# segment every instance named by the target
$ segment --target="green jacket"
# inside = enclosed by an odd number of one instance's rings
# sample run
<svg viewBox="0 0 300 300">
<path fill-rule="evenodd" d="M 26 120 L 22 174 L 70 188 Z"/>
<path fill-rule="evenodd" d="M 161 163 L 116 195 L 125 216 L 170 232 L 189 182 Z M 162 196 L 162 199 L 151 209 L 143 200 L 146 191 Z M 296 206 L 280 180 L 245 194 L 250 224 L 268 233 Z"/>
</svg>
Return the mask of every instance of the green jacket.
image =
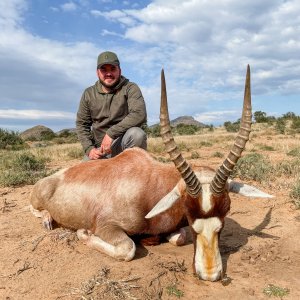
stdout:
<svg viewBox="0 0 300 300">
<path fill-rule="evenodd" d="M 102 85 L 99 80 L 92 86 L 86 89 L 82 95 L 77 115 L 76 124 L 77 134 L 80 141 L 86 154 L 88 154 L 93 147 L 99 147 L 106 133 L 113 139 L 115 139 L 124 134 L 129 128 L 137 126 L 140 127 L 146 123 L 146 109 L 143 96 L 138 86 L 134 83 L 130 82 L 125 77 L 121 76 L 120 82 L 112 92 L 108 93 L 103 92 Z"/>
</svg>

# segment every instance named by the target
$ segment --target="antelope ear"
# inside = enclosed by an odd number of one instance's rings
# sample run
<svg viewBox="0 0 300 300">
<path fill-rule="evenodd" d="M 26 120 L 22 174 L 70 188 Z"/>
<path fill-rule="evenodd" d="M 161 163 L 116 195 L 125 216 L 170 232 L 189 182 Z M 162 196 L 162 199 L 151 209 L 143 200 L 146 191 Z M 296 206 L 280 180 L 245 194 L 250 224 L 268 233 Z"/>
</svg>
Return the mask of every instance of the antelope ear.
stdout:
<svg viewBox="0 0 300 300">
<path fill-rule="evenodd" d="M 228 180 L 229 188 L 229 192 L 237 193 L 243 195 L 243 196 L 254 197 L 268 198 L 272 198 L 275 197 L 271 195 L 263 192 L 260 190 L 252 186 L 242 183 L 231 180 Z"/>
<path fill-rule="evenodd" d="M 171 191 L 159 201 L 145 217 L 146 218 L 148 219 L 153 217 L 165 211 L 174 205 L 174 204 L 181 196 L 178 188 L 177 185 L 176 185 L 174 189 Z"/>
</svg>

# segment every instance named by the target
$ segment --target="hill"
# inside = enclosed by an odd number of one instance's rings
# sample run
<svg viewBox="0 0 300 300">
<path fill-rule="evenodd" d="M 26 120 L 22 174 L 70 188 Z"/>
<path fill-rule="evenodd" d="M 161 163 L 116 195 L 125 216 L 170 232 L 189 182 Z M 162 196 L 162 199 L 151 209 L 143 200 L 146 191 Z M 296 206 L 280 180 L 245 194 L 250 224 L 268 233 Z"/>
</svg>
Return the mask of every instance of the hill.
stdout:
<svg viewBox="0 0 300 300">
<path fill-rule="evenodd" d="M 175 127 L 180 124 L 190 125 L 194 125 L 200 128 L 206 127 L 206 125 L 205 124 L 200 122 L 196 120 L 191 116 L 181 116 L 175 119 L 170 121 L 170 123 L 172 127 Z M 159 123 L 155 124 L 148 127 L 151 128 L 155 127 L 159 125 Z"/>
</svg>

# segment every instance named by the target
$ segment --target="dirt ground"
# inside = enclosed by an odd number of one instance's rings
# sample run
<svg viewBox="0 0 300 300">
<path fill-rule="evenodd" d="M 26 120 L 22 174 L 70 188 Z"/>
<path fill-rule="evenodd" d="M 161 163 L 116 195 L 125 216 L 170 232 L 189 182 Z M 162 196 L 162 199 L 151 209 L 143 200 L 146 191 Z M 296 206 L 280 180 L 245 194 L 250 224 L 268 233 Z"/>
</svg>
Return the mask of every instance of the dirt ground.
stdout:
<svg viewBox="0 0 300 300">
<path fill-rule="evenodd" d="M 261 189 L 274 195 L 273 199 L 246 198 L 238 195 L 231 195 L 232 203 L 230 212 L 227 216 L 224 229 L 221 236 L 220 248 L 226 275 L 225 280 L 217 282 L 208 282 L 197 279 L 192 272 L 193 247 L 192 243 L 179 247 L 166 243 L 156 246 L 137 246 L 136 258 L 130 262 L 120 262 L 89 248 L 76 238 L 75 233 L 59 227 L 49 233 L 41 226 L 41 220 L 34 217 L 29 210 L 29 196 L 33 186 L 26 186 L 18 188 L 0 188 L 0 299 L 12 300 L 19 299 L 174 299 L 270 299 L 263 291 L 270 285 L 288 289 L 290 293 L 282 299 L 300 299 L 300 210 L 296 210 L 288 196 L 288 191 L 277 189 L 271 190 Z"/>
</svg>

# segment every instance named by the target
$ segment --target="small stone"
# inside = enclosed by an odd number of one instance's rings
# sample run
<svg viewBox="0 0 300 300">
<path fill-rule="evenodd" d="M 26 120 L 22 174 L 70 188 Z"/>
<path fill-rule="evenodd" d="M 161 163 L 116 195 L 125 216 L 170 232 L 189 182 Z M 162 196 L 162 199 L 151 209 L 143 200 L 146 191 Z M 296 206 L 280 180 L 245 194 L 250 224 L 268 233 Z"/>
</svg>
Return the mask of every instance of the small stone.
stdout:
<svg viewBox="0 0 300 300">
<path fill-rule="evenodd" d="M 243 254 L 242 252 L 241 259 L 242 260 L 250 260 L 251 256 L 248 254 L 244 252 Z"/>
<path fill-rule="evenodd" d="M 249 273 L 248 272 L 244 272 L 241 274 L 242 278 L 248 278 L 249 277 Z"/>
<path fill-rule="evenodd" d="M 249 263 L 254 265 L 255 263 L 256 265 L 256 261 L 255 258 L 251 257 L 249 261 Z"/>
<path fill-rule="evenodd" d="M 247 291 L 248 295 L 253 296 L 255 295 L 255 291 L 253 289 L 249 288 Z"/>
<path fill-rule="evenodd" d="M 266 262 L 267 260 L 267 258 L 265 257 L 261 257 L 261 261 Z"/>
<path fill-rule="evenodd" d="M 227 286 L 231 283 L 232 279 L 233 278 L 231 278 L 226 275 L 221 279 L 221 282 L 223 286 Z"/>
</svg>

